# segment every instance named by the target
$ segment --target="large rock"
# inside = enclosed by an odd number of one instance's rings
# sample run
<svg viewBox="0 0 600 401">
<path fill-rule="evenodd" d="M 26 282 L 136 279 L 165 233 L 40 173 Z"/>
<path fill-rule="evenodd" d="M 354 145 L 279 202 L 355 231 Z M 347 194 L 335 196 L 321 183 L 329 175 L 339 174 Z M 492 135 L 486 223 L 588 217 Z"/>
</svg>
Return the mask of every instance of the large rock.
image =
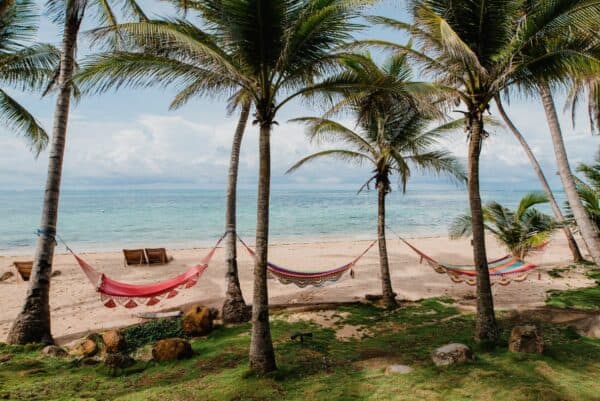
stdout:
<svg viewBox="0 0 600 401">
<path fill-rule="evenodd" d="M 98 347 L 95 341 L 89 338 L 85 338 L 76 344 L 70 349 L 69 354 L 74 356 L 83 357 L 90 357 L 95 355 L 98 351 Z"/>
<path fill-rule="evenodd" d="M 157 361 L 169 361 L 183 359 L 191 357 L 193 353 L 191 345 L 187 340 L 176 338 L 159 340 L 154 346 L 152 352 L 153 359 Z"/>
<path fill-rule="evenodd" d="M 49 356 L 56 357 L 65 357 L 68 355 L 67 351 L 60 347 L 55 345 L 47 345 L 49 346 L 45 346 L 42 350 L 42 354 Z"/>
<path fill-rule="evenodd" d="M 218 310 L 214 308 L 208 308 L 200 304 L 196 304 L 187 309 L 184 313 L 182 324 L 182 328 L 184 333 L 189 336 L 201 336 L 209 334 L 213 330 L 214 324 L 214 320 L 218 315 Z"/>
<path fill-rule="evenodd" d="M 463 344 L 457 343 L 450 343 L 435 350 L 432 355 L 432 360 L 436 366 L 446 366 L 475 361 L 475 355 L 469 347 Z"/>
<path fill-rule="evenodd" d="M 510 352 L 535 353 L 542 353 L 544 349 L 544 343 L 543 338 L 539 333 L 537 327 L 533 325 L 526 325 L 522 326 L 517 326 L 512 329 L 509 341 L 508 348 Z"/>
<path fill-rule="evenodd" d="M 106 353 L 118 353 L 122 351 L 126 348 L 126 342 L 124 337 L 119 331 L 115 330 L 110 330 L 102 333 L 102 340 L 104 344 Z"/>
<path fill-rule="evenodd" d="M 575 324 L 575 329 L 579 335 L 595 339 L 600 339 L 600 315 L 596 315 L 589 318 L 582 319 Z"/>
</svg>

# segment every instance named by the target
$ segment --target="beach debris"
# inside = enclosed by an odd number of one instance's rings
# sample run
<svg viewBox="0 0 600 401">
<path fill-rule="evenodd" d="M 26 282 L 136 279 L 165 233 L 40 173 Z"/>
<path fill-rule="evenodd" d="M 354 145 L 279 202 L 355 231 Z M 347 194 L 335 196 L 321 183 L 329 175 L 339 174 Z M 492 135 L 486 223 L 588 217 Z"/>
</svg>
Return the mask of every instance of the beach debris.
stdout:
<svg viewBox="0 0 600 401">
<path fill-rule="evenodd" d="M 14 273 L 10 271 L 6 271 L 0 275 L 0 282 L 6 281 L 7 280 L 13 277 L 14 277 Z"/>
<path fill-rule="evenodd" d="M 117 330 L 110 330 L 102 333 L 102 340 L 104 344 L 106 354 L 107 353 L 118 353 L 122 351 L 126 348 L 126 342 L 124 336 Z"/>
<path fill-rule="evenodd" d="M 200 304 L 195 304 L 188 308 L 184 313 L 182 324 L 182 328 L 184 333 L 189 336 L 203 336 L 209 334 L 213 329 L 214 325 L 214 321 L 218 315 L 218 310 L 215 308 L 209 308 Z"/>
<path fill-rule="evenodd" d="M 27 376 L 35 374 L 43 373 L 47 372 L 44 369 L 40 368 L 34 368 L 32 369 L 22 370 L 17 372 L 18 375 L 21 376 Z"/>
<path fill-rule="evenodd" d="M 69 354 L 66 350 L 61 347 L 54 345 L 47 345 L 41 351 L 43 355 L 54 357 L 65 357 Z"/>
<path fill-rule="evenodd" d="M 596 315 L 591 317 L 582 319 L 575 323 L 574 327 L 577 333 L 582 336 L 595 339 L 600 339 L 600 315 Z"/>
<path fill-rule="evenodd" d="M 0 357 L 0 363 L 4 363 L 10 361 L 13 357 L 13 355 L 11 354 L 1 354 Z"/>
<path fill-rule="evenodd" d="M 143 312 L 135 314 L 134 316 L 139 318 L 146 319 L 159 319 L 172 318 L 182 316 L 183 312 L 179 310 L 175 310 L 177 311 L 154 312 Z"/>
<path fill-rule="evenodd" d="M 98 351 L 98 347 L 96 341 L 90 338 L 84 338 L 73 346 L 68 353 L 73 356 L 86 357 L 90 357 L 95 355 Z"/>
<path fill-rule="evenodd" d="M 103 361 L 102 360 L 101 358 L 97 356 L 92 356 L 94 357 L 81 357 L 77 359 L 77 364 L 83 366 L 94 366 L 99 364 Z"/>
<path fill-rule="evenodd" d="M 54 270 L 53 272 L 52 270 L 51 277 L 56 277 L 61 275 L 62 274 L 61 270 Z"/>
<path fill-rule="evenodd" d="M 439 367 L 442 366 L 447 366 L 469 362 L 475 362 L 475 356 L 472 350 L 466 345 L 458 343 L 451 343 L 438 348 L 432 353 L 432 359 L 435 365 Z"/>
<path fill-rule="evenodd" d="M 392 364 L 394 365 L 389 365 L 385 370 L 385 374 L 389 375 L 392 374 L 405 374 L 409 373 L 413 371 L 413 368 L 407 365 L 397 364 Z"/>
<path fill-rule="evenodd" d="M 512 329 L 509 341 L 508 349 L 510 352 L 531 353 L 543 353 L 544 347 L 544 341 L 537 328 L 535 325 L 525 325 L 521 326 L 516 326 Z"/>
<path fill-rule="evenodd" d="M 193 355 L 191 344 L 187 340 L 179 338 L 171 338 L 158 341 L 154 346 L 152 350 L 152 356 L 155 361 L 167 361 L 178 360 L 188 358 Z"/>
</svg>

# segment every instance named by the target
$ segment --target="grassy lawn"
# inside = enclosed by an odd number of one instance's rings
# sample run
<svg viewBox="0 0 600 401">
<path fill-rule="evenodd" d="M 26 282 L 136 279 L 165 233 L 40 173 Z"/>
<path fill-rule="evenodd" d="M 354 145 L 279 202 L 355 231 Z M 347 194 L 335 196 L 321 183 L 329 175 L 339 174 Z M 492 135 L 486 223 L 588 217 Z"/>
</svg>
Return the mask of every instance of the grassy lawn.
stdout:
<svg viewBox="0 0 600 401">
<path fill-rule="evenodd" d="M 600 311 L 600 270 L 592 270 L 587 275 L 592 279 L 596 281 L 596 285 L 590 287 L 563 291 L 552 290 L 548 292 L 548 297 L 546 301 L 547 305 L 559 308 L 570 308 L 586 310 Z"/>
<path fill-rule="evenodd" d="M 501 318 L 504 343 L 495 350 L 479 350 L 472 341 L 473 317 L 462 315 L 450 304 L 437 300 L 428 300 L 390 312 L 368 305 L 340 307 L 340 325 L 346 324 L 364 327 L 362 339 L 340 340 L 336 339 L 336 327 L 326 328 L 307 322 L 288 323 L 283 313 L 273 319 L 272 329 L 279 371 L 259 378 L 247 371 L 247 351 L 249 343 L 249 325 L 217 329 L 207 338 L 193 340 L 195 355 L 192 359 L 168 363 L 140 362 L 118 376 L 112 375 L 104 366 L 76 367 L 69 360 L 44 357 L 32 347 L 0 346 L 0 355 L 13 354 L 12 360 L 0 364 L 0 399 L 25 400 L 261 400 L 428 400 L 451 401 L 459 400 L 534 401 L 600 400 L 600 341 L 581 338 L 565 328 L 542 324 L 547 350 L 543 355 L 510 354 L 506 350 L 507 333 L 516 322 Z M 450 342 L 463 342 L 475 348 L 477 363 L 443 369 L 435 367 L 430 359 L 431 350 Z M 414 372 L 404 375 L 385 375 L 383 370 L 391 362 L 408 364 L 414 368 Z M 314 333 L 304 344 L 290 341 L 290 335 L 299 331 Z M 17 372 L 39 368 L 38 374 L 22 375 Z"/>
</svg>

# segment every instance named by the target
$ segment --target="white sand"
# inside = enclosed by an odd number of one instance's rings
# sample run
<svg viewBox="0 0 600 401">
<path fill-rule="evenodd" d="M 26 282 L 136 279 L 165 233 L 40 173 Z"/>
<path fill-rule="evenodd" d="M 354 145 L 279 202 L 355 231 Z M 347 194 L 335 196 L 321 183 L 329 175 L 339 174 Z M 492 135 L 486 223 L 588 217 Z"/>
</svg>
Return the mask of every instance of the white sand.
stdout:
<svg viewBox="0 0 600 401">
<path fill-rule="evenodd" d="M 55 269 L 62 273 L 52 280 L 51 295 L 52 330 L 57 341 L 64 342 L 89 331 L 129 325 L 141 321 L 135 314 L 145 311 L 155 311 L 194 302 L 220 307 L 225 291 L 223 250 L 219 248 L 210 266 L 195 287 L 183 291 L 176 297 L 152 307 L 140 307 L 133 309 L 103 307 L 95 291 L 70 255 L 60 254 L 55 257 Z M 554 267 L 568 265 L 570 260 L 568 248 L 563 237 L 557 234 L 547 250 L 533 260 L 541 264 L 541 281 L 535 270 L 524 283 L 514 283 L 506 287 L 494 286 L 495 304 L 500 309 L 522 309 L 543 305 L 547 289 L 564 289 L 591 285 L 592 281 L 585 278 L 581 271 L 570 271 L 564 278 L 554 279 L 544 273 Z M 467 298 L 474 293 L 474 287 L 452 283 L 447 276 L 436 273 L 425 264 L 420 265 L 417 255 L 399 241 L 389 238 L 388 245 L 394 289 L 401 299 L 413 300 L 444 295 L 453 296 L 468 308 L 475 304 Z M 270 302 L 274 304 L 335 302 L 359 300 L 366 294 L 380 293 L 379 269 L 377 247 L 373 247 L 355 269 L 356 279 L 345 276 L 340 281 L 321 288 L 298 288 L 292 285 L 285 286 L 274 280 L 269 281 Z M 339 241 L 315 244 L 275 244 L 270 249 L 269 260 L 288 268 L 317 270 L 333 268 L 348 262 L 368 246 L 368 241 Z M 188 266 L 198 262 L 206 253 L 206 249 L 186 249 L 169 251 L 176 259 L 166 266 L 152 267 L 124 267 L 121 253 L 93 253 L 80 255 L 89 263 L 112 278 L 130 283 L 146 283 L 160 281 L 184 271 Z M 28 285 L 16 276 L 0 284 L 0 341 L 5 339 L 11 323 L 21 307 Z M 434 258 L 450 263 L 468 263 L 471 258 L 471 248 L 468 240 L 452 241 L 446 238 L 420 238 L 411 241 Z M 240 277 L 246 301 L 252 300 L 252 260 L 241 246 L 239 252 Z M 489 237 L 487 250 L 490 259 L 507 253 Z M 0 257 L 0 274 L 11 269 L 10 265 L 15 260 L 23 260 L 22 257 Z"/>
</svg>

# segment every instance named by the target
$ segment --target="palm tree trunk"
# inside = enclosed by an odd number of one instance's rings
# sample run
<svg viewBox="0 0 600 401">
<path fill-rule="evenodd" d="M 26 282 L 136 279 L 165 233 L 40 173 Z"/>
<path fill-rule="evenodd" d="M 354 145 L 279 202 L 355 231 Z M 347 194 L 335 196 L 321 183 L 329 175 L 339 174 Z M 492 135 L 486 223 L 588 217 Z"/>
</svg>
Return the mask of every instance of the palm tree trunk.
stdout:
<svg viewBox="0 0 600 401">
<path fill-rule="evenodd" d="M 270 194 L 270 138 L 271 124 L 263 121 L 260 128 L 259 153 L 259 178 L 257 200 L 256 254 L 254 273 L 254 286 L 252 312 L 252 332 L 249 357 L 251 369 L 261 373 L 269 372 L 276 369 L 275 356 L 271 337 L 269 321 L 267 274 L 266 266 L 268 255 L 269 202 Z"/>
<path fill-rule="evenodd" d="M 8 336 L 8 342 L 12 344 L 43 343 L 54 343 L 52 338 L 49 300 L 50 280 L 55 244 L 55 236 L 56 232 L 63 161 L 66 141 L 67 127 L 72 89 L 71 81 L 73 76 L 75 51 L 80 20 L 76 23 L 68 17 L 63 36 L 58 85 L 58 94 L 55 109 L 53 127 L 53 133 L 49 157 L 48 171 L 40 227 L 40 234 L 37 244 L 30 284 L 22 310 L 13 323 Z"/>
<path fill-rule="evenodd" d="M 506 113 L 499 96 L 496 101 L 499 112 L 504 121 L 507 125 L 522 147 L 528 157 L 546 195 L 548 198 L 555 217 L 557 221 L 562 222 L 565 220 L 561 210 L 555 198 L 547 180 L 534 154 L 523 136 Z M 573 261 L 577 263 L 584 261 L 576 241 L 571 231 L 568 227 L 563 227 L 563 233 L 564 233 L 573 258 Z"/>
<path fill-rule="evenodd" d="M 571 171 L 562 135 L 562 133 L 550 87 L 546 82 L 542 81 L 539 85 L 539 90 L 547 118 L 556 158 L 559 174 L 569 203 L 578 227 L 585 243 L 595 264 L 600 266 L 600 239 L 599 234 L 585 210 L 577 191 L 575 181 Z"/>
<path fill-rule="evenodd" d="M 468 191 L 470 207 L 472 218 L 473 248 L 474 260 L 477 276 L 477 310 L 475 340 L 494 343 L 498 340 L 498 331 L 495 317 L 492 293 L 486 254 L 483 216 L 479 180 L 479 161 L 484 130 L 482 115 L 478 113 L 470 120 L 470 138 L 468 154 Z"/>
<path fill-rule="evenodd" d="M 238 273 L 237 256 L 236 207 L 237 183 L 240 151 L 243 137 L 250 111 L 250 103 L 245 102 L 242 107 L 233 141 L 230 160 L 226 206 L 226 239 L 225 248 L 227 268 L 226 278 L 227 284 L 226 298 L 223 305 L 222 310 L 223 321 L 227 323 L 241 323 L 246 322 L 251 318 L 241 290 Z"/>
<path fill-rule="evenodd" d="M 384 185 L 378 185 L 378 239 L 380 263 L 382 291 L 383 297 L 383 302 L 386 308 L 393 308 L 397 305 L 391 282 L 385 234 L 385 204 L 386 190 Z"/>
</svg>

